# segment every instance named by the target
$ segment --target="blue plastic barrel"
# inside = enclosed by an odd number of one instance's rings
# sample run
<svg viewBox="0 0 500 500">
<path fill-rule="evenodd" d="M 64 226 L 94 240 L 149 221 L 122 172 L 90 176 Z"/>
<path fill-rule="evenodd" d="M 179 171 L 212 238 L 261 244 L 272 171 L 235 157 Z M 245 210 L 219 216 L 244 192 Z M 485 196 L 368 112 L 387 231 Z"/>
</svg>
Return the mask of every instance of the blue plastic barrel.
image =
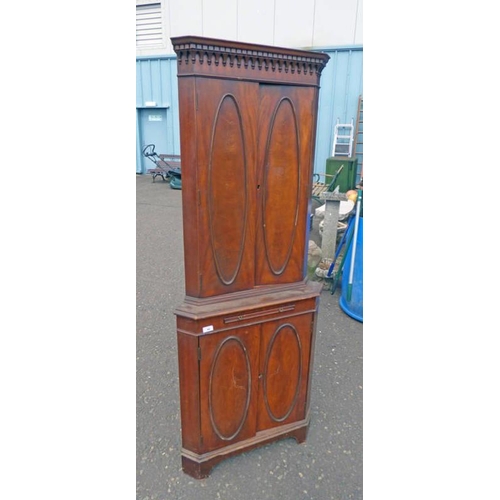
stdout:
<svg viewBox="0 0 500 500">
<path fill-rule="evenodd" d="M 356 249 L 354 261 L 354 268 L 351 295 L 350 300 L 347 300 L 347 294 L 354 242 L 352 242 L 347 252 L 342 273 L 341 290 L 341 296 L 339 300 L 339 304 L 342 310 L 357 321 L 363 322 L 363 219 L 361 216 L 359 220 Z"/>
</svg>

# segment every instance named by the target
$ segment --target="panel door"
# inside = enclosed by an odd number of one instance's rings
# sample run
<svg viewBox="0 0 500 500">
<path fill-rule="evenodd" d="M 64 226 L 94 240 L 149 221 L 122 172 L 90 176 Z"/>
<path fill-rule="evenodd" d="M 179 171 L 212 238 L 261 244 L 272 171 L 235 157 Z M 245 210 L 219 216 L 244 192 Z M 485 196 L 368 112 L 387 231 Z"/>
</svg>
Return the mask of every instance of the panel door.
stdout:
<svg viewBox="0 0 500 500">
<path fill-rule="evenodd" d="M 266 323 L 262 325 L 262 330 L 260 354 L 260 379 L 258 413 L 258 431 L 263 430 L 305 419 L 305 414 L 310 361 L 313 318 L 313 314 L 308 314 L 291 318 Z"/>
<path fill-rule="evenodd" d="M 308 228 L 308 201 L 311 185 L 316 119 L 316 88 L 260 84 L 260 93 L 258 140 L 258 206 L 256 258 L 256 284 L 292 283 L 305 279 L 305 256 Z"/>
<path fill-rule="evenodd" d="M 170 153 L 168 141 L 167 126 L 167 109 L 161 108 L 148 108 L 139 110 L 139 122 L 141 142 L 140 146 L 141 150 L 148 144 L 155 144 L 155 151 L 159 154 L 165 153 L 166 154 Z M 145 173 L 147 169 L 154 168 L 155 164 L 141 154 L 142 167 L 141 172 Z"/>
<path fill-rule="evenodd" d="M 228 80 L 196 78 L 196 113 L 201 119 L 197 120 L 196 136 L 197 152 L 198 217 L 199 221 L 200 297 L 204 297 L 253 288 L 255 280 L 254 265 L 255 256 L 256 178 L 255 169 L 258 84 Z"/>
<path fill-rule="evenodd" d="M 260 325 L 200 337 L 201 358 L 200 363 L 200 397 L 202 448 L 207 452 L 253 436 L 256 432 L 256 423 L 258 375 L 259 338 Z"/>
</svg>

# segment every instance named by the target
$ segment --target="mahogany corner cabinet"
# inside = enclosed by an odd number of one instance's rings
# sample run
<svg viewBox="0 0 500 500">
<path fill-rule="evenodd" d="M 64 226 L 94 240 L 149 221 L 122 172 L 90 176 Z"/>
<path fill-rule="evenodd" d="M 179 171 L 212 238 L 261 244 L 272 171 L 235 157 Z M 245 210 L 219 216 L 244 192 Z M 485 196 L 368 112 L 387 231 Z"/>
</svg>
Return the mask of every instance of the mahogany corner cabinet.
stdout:
<svg viewBox="0 0 500 500">
<path fill-rule="evenodd" d="M 213 467 L 223 459 L 277 439 L 292 437 L 299 443 L 305 440 L 309 422 L 309 406 L 316 323 L 321 285 L 306 279 L 310 199 L 320 76 L 330 56 L 322 53 L 192 36 L 171 38 L 177 58 L 182 170 L 183 229 L 186 297 L 176 310 L 179 370 L 183 471 L 196 478 L 207 477 Z"/>
</svg>

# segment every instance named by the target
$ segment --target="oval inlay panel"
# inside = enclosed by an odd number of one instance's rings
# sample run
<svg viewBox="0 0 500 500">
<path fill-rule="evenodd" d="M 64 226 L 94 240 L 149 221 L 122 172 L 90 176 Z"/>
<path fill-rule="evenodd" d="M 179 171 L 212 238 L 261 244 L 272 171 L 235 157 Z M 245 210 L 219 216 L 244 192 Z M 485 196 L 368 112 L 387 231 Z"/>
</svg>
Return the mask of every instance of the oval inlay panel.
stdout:
<svg viewBox="0 0 500 500">
<path fill-rule="evenodd" d="M 271 418 L 275 421 L 280 422 L 286 419 L 292 411 L 296 403 L 299 391 L 302 373 L 301 357 L 302 349 L 299 336 L 293 325 L 285 324 L 276 330 L 269 344 L 266 355 L 263 377 L 264 387 L 264 399 L 267 410 Z"/>
<path fill-rule="evenodd" d="M 215 355 L 211 370 L 209 385 L 209 410 L 212 426 L 217 435 L 224 440 L 231 440 L 239 433 L 243 426 L 247 416 L 251 392 L 251 372 L 250 363 L 246 349 L 241 340 L 236 337 L 228 337 L 220 345 Z"/>
<path fill-rule="evenodd" d="M 263 227 L 265 250 L 268 262 L 272 272 L 276 275 L 282 274 L 288 263 L 294 241 L 298 217 L 298 203 L 300 180 L 299 140 L 296 116 L 292 103 L 288 98 L 283 98 L 278 104 L 273 115 L 267 142 L 265 158 L 265 178 L 263 202 Z"/>
<path fill-rule="evenodd" d="M 214 118 L 209 158 L 208 189 L 210 239 L 217 273 L 222 283 L 229 285 L 234 282 L 240 269 L 243 253 L 246 228 L 247 209 L 246 160 L 243 131 L 241 116 L 236 100 L 231 94 L 225 94 L 221 100 Z"/>
</svg>

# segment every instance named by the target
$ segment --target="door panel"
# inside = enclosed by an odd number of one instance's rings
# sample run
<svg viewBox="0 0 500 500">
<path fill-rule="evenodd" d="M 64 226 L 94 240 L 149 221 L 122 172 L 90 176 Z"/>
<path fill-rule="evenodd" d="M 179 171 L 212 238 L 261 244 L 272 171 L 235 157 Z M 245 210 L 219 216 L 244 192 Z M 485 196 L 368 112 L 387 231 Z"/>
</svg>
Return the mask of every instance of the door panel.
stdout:
<svg viewBox="0 0 500 500">
<path fill-rule="evenodd" d="M 197 171 L 197 184 L 208 188 L 199 190 L 199 214 L 200 228 L 210 244 L 205 245 L 200 256 L 200 298 L 247 289 L 254 287 L 256 181 L 255 164 L 258 86 L 236 81 L 208 79 L 197 85 L 197 113 L 206 117 L 206 125 L 197 127 L 197 163 L 200 167 Z"/>
<path fill-rule="evenodd" d="M 258 383 L 259 325 L 247 328 L 200 337 L 201 358 L 200 365 L 200 392 L 203 396 L 201 402 L 201 431 L 204 446 L 207 451 L 228 445 L 232 442 L 252 437 L 256 431 L 256 412 Z"/>
<path fill-rule="evenodd" d="M 269 128 L 265 149 L 262 194 L 262 229 L 265 253 L 270 270 L 276 276 L 282 274 L 289 262 L 296 234 L 299 204 L 298 200 L 301 168 L 297 117 L 293 102 L 285 96 L 276 104 Z"/>
<path fill-rule="evenodd" d="M 311 159 L 313 151 L 312 122 L 315 118 L 314 102 L 316 89 L 277 85 L 267 85 L 261 84 L 260 91 L 257 164 L 258 168 L 258 183 L 262 186 L 258 193 L 258 207 L 256 237 L 256 284 L 265 284 L 288 283 L 300 281 L 305 277 L 304 256 L 306 245 L 309 188 L 312 171 Z"/>
<path fill-rule="evenodd" d="M 168 150 L 167 127 L 167 110 L 163 108 L 150 108 L 146 109 L 141 109 L 139 113 L 140 118 L 139 121 L 141 129 L 140 131 L 141 145 L 142 171 L 145 172 L 150 168 L 154 168 L 155 166 L 151 161 L 142 155 L 142 149 L 149 144 L 155 144 L 155 151 L 159 154 L 167 154 L 171 152 Z"/>
<path fill-rule="evenodd" d="M 270 428 L 305 418 L 305 406 L 311 345 L 311 338 L 312 314 L 262 324 L 262 337 L 260 352 L 260 376 L 258 420 L 258 430 Z"/>
<path fill-rule="evenodd" d="M 236 279 L 238 273 L 241 269 L 247 225 L 248 205 L 247 200 L 249 187 L 246 182 L 247 172 L 252 166 L 247 164 L 247 158 L 241 112 L 233 93 L 226 93 L 222 98 L 215 114 L 210 147 L 208 187 L 209 223 L 209 232 L 217 274 L 220 280 L 226 285 L 231 285 Z"/>
</svg>

